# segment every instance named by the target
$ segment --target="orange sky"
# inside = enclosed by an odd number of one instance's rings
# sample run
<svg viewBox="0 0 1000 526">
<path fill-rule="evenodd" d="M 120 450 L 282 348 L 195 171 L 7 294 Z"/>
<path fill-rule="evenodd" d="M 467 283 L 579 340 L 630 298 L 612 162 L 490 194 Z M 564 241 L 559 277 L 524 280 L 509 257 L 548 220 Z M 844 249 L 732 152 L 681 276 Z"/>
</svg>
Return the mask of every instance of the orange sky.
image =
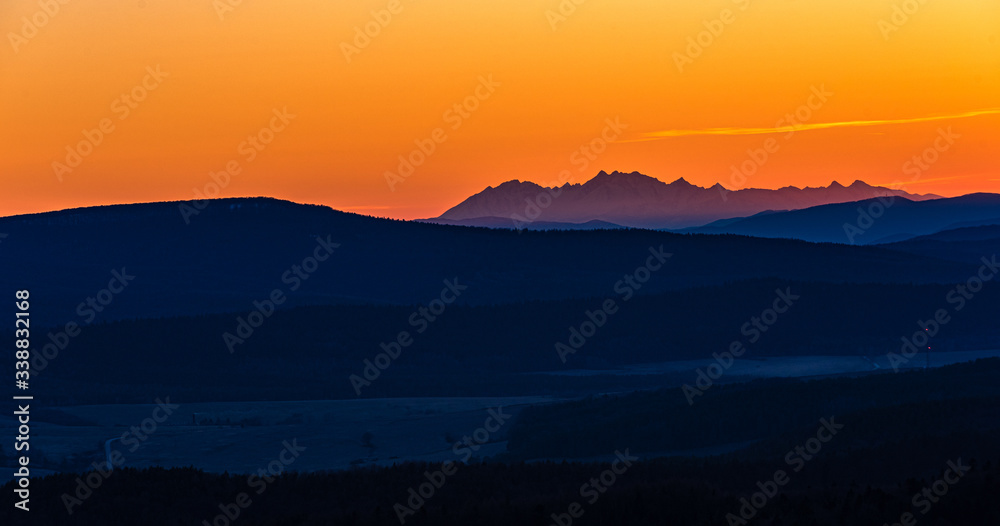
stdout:
<svg viewBox="0 0 1000 526">
<path fill-rule="evenodd" d="M 739 187 L 815 186 L 861 179 L 873 184 L 904 182 L 908 191 L 954 195 L 976 191 L 1000 192 L 1000 115 L 1000 89 L 1000 4 L 992 0 L 928 0 L 909 15 L 892 11 L 902 0 L 587 0 L 561 18 L 551 14 L 572 1 L 461 2 L 456 0 L 282 1 L 245 0 L 226 12 L 218 8 L 238 0 L 131 0 L 127 2 L 68 2 L 49 16 L 33 1 L 0 4 L 0 177 L 6 190 L 0 196 L 0 215 L 112 203 L 191 199 L 229 165 L 235 170 L 218 196 L 266 195 L 376 215 L 409 218 L 436 216 L 472 193 L 511 179 L 553 183 L 563 169 L 572 171 L 572 182 L 584 182 L 600 170 L 639 171 L 668 182 L 682 176 L 694 184 Z M 433 152 L 391 191 L 385 175 L 439 128 Z M 70 171 L 53 167 L 86 140 L 83 131 L 102 127 L 112 130 Z M 600 136 L 615 118 L 628 127 L 617 140 L 583 163 L 579 149 Z M 937 142 L 936 161 L 914 172 L 911 157 L 922 154 L 949 127 L 956 139 Z M 798 110 L 808 130 L 768 133 L 787 114 Z M 746 151 L 762 148 L 770 138 L 778 148 L 757 164 Z M 733 180 L 733 165 L 755 168 L 742 182 Z M 258 151 L 243 141 L 258 134 L 271 142 Z M 367 26 L 375 36 L 355 46 L 356 29 Z M 477 108 L 460 116 L 452 107 L 465 101 Z M 827 92 L 825 103 L 810 97 L 815 89 Z M 494 86 L 478 88 L 481 78 L 493 78 Z M 26 28 L 23 16 L 45 24 Z M 272 118 L 284 108 L 295 118 Z M 890 121 L 863 127 L 859 121 Z"/>
</svg>

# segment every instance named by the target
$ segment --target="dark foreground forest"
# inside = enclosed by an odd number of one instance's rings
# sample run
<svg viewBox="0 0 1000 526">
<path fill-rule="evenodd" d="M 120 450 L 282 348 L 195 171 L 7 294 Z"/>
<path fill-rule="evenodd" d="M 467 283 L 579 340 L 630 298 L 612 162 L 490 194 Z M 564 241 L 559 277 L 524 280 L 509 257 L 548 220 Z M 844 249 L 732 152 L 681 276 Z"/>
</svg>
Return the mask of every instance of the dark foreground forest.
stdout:
<svg viewBox="0 0 1000 526">
<path fill-rule="evenodd" d="M 678 388 L 605 396 L 532 408 L 515 419 L 505 454 L 467 463 L 406 463 L 333 472 L 296 473 L 296 449 L 265 466 L 270 471 L 246 474 L 216 474 L 194 469 L 120 469 L 103 476 L 99 470 L 62 473 L 32 480 L 31 524 L 60 525 L 394 525 L 651 525 L 655 524 L 706 525 L 1000 525 L 1000 381 L 1000 358 L 925 370 L 809 380 L 775 379 L 712 387 L 690 407 Z M 24 514 L 10 507 L 0 511 L 0 524 L 20 524 Z M 587 461 L 564 462 L 552 459 L 570 454 Z M 713 453 L 684 451 L 697 447 L 718 449 Z M 9 495 L 14 482 L 0 489 Z"/>
<path fill-rule="evenodd" d="M 399 525 L 399 514 L 411 525 L 658 525 L 667 524 L 719 526 L 733 524 L 838 526 L 896 524 L 908 512 L 920 525 L 992 525 L 1000 522 L 1000 454 L 989 459 L 961 457 L 941 452 L 940 470 L 901 476 L 896 482 L 871 485 L 864 480 L 874 469 L 867 451 L 824 451 L 798 473 L 780 461 L 745 462 L 723 459 L 634 462 L 602 494 L 595 485 L 580 491 L 591 479 L 599 477 L 611 464 L 547 463 L 488 463 L 459 467 L 422 505 L 407 492 L 426 480 L 425 473 L 442 469 L 440 465 L 408 464 L 396 467 L 335 473 L 284 474 L 265 486 L 249 487 L 246 476 L 210 474 L 190 469 L 123 470 L 113 473 L 73 515 L 68 515 L 59 497 L 66 488 L 74 487 L 75 474 L 61 474 L 34 481 L 32 516 L 36 524 L 110 525 L 125 524 L 162 525 L 240 524 L 249 525 Z M 762 500 L 752 494 L 769 489 L 772 473 L 786 467 L 790 478 L 779 494 Z M 886 453 L 903 460 L 910 455 L 926 455 L 926 443 L 918 441 Z M 7 507 L 1 513 L 3 524 L 18 524 L 18 513 Z M 969 470 L 959 476 L 950 471 L 949 461 Z M 251 499 L 246 508 L 236 506 L 241 492 Z M 947 476 L 958 482 L 946 486 L 938 482 Z M 571 508 L 583 514 L 576 520 L 567 513 Z M 235 519 L 218 518 L 228 509 Z M 415 513 L 394 509 L 397 504 Z"/>
</svg>

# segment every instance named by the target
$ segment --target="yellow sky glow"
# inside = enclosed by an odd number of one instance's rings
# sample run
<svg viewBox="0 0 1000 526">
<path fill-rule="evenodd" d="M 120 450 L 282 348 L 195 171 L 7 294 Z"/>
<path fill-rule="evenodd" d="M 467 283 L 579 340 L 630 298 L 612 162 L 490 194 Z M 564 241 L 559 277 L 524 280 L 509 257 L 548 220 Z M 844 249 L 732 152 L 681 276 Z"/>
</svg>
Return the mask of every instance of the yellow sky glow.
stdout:
<svg viewBox="0 0 1000 526">
<path fill-rule="evenodd" d="M 893 12 L 898 0 L 623 0 L 480 2 L 449 0 L 377 0 L 197 1 L 136 0 L 127 2 L 66 2 L 53 14 L 44 13 L 37 2 L 1 2 L 0 15 L 0 215 L 115 203 L 262 195 L 400 218 L 433 217 L 481 189 L 516 178 L 550 185 L 566 169 L 579 184 L 602 170 L 638 171 L 668 182 L 683 177 L 694 184 L 732 186 L 731 171 L 770 138 L 781 146 L 743 185 L 764 188 L 905 179 L 904 164 L 933 144 L 941 127 L 962 136 L 922 175 L 921 191 L 946 195 L 1000 190 L 1000 4 L 994 0 L 931 1 L 904 15 Z M 761 136 L 786 130 L 778 120 L 807 104 L 819 85 L 833 94 L 810 111 L 793 136 Z M 421 146 L 434 149 L 397 185 L 386 181 Z M 625 127 L 617 140 L 599 148 L 609 118 Z M 482 78 L 494 79 L 491 90 L 480 87 Z M 582 149 L 598 152 L 579 162 Z M 274 122 L 276 112 L 295 116 Z M 150 67 L 166 76 L 149 78 Z"/>
</svg>

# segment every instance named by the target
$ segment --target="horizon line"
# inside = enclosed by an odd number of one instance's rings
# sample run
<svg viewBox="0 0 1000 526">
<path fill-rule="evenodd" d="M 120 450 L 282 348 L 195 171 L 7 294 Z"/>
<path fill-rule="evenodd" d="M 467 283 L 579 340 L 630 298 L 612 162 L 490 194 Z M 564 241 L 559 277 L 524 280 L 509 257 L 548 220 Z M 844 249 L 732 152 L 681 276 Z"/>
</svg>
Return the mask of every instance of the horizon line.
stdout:
<svg viewBox="0 0 1000 526">
<path fill-rule="evenodd" d="M 337 211 L 371 217 L 396 219 L 406 221 L 434 219 L 441 216 L 405 218 L 397 216 L 369 214 L 349 211 L 353 210 L 389 210 L 410 208 L 385 205 L 343 207 L 326 203 L 300 201 L 288 198 L 265 195 L 236 195 L 232 196 L 223 196 L 207 199 L 209 201 L 268 199 L 302 205 L 323 206 Z M 953 195 L 943 195 L 932 193 L 920 194 L 906 191 L 901 188 L 892 188 L 891 185 L 872 184 L 858 178 L 849 184 L 843 184 L 834 178 L 827 186 L 803 186 L 787 185 L 775 188 L 747 187 L 735 189 L 730 189 L 719 183 L 708 187 L 687 183 L 698 188 L 707 190 L 719 185 L 728 192 L 752 190 L 775 191 L 788 188 L 799 190 L 812 189 L 826 189 L 835 184 L 847 189 L 857 181 L 874 188 L 905 192 L 917 196 L 932 196 L 938 198 L 952 198 L 979 193 L 1000 194 L 1000 192 L 981 191 L 960 193 Z M 53 213 L 107 206 L 116 206 L 189 203 L 200 200 L 194 199 L 164 199 L 164 200 L 107 202 L 96 204 L 73 206 L 67 208 L 47 209 L 11 214 L 0 215 L 0 219 L 39 214 Z M 658 178 L 637 172 L 623 172 L 619 171 L 607 172 L 602 170 L 587 182 L 603 172 L 609 175 L 615 173 L 624 174 L 637 173 L 667 185 L 686 179 L 682 176 L 669 183 Z M 556 187 L 546 187 L 528 180 L 512 179 L 504 182 L 532 183 L 544 188 L 558 188 Z M 567 183 L 572 186 L 581 186 L 586 183 Z M 442 214 L 455 206 L 455 204 L 444 209 Z M 481 192 L 466 197 L 471 197 Z"/>
</svg>

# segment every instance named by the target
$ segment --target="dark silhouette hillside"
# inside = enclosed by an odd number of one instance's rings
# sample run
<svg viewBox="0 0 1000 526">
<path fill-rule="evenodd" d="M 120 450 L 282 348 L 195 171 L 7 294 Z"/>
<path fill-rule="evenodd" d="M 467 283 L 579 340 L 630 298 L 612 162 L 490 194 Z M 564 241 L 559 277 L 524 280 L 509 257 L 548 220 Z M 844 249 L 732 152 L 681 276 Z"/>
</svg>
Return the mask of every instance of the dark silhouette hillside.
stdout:
<svg viewBox="0 0 1000 526">
<path fill-rule="evenodd" d="M 549 231 L 540 232 L 458 227 L 379 219 L 267 198 L 213 200 L 186 224 L 178 207 L 199 205 L 192 202 L 109 206 L 0 218 L 0 231 L 8 233 L 0 259 L 5 269 L 0 284 L 8 288 L 29 288 L 47 308 L 38 311 L 38 323 L 52 325 L 84 321 L 241 311 L 280 288 L 288 299 L 281 307 L 324 304 L 421 304 L 439 295 L 445 279 L 457 279 L 469 289 L 457 302 L 479 305 L 613 295 L 616 282 L 646 263 L 651 247 L 674 255 L 637 293 L 641 295 L 763 277 L 826 282 L 939 283 L 963 281 L 975 268 L 966 264 L 872 248 L 726 236 L 685 235 L 645 230 Z M 135 278 L 106 305 L 86 306 L 121 270 Z M 325 243 L 339 244 L 333 253 L 302 279 L 291 273 Z"/>
</svg>

